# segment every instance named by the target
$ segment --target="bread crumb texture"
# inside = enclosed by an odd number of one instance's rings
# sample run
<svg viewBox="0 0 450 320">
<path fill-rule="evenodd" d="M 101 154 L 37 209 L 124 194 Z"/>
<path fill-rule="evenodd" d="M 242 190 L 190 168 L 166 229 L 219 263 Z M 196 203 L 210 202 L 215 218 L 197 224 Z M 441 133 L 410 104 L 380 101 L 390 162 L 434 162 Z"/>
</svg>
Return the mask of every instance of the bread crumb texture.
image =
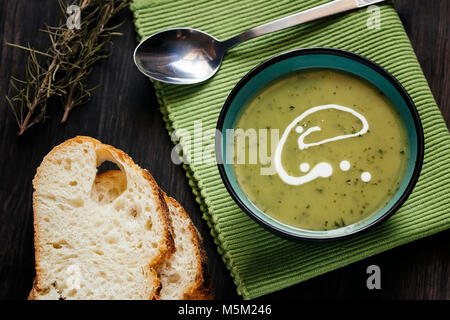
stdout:
<svg viewBox="0 0 450 320">
<path fill-rule="evenodd" d="M 148 181 L 142 171 L 126 154 L 89 137 L 76 137 L 56 147 L 46 156 L 38 169 L 33 183 L 34 191 L 33 197 L 36 257 L 36 280 L 30 298 L 45 299 L 151 299 L 160 283 L 153 268 L 163 261 L 159 258 L 165 255 L 170 234 L 158 195 L 158 188 L 154 181 Z M 97 174 L 97 167 L 104 161 L 114 162 L 121 170 L 117 172 L 113 181 L 106 180 L 102 185 Z"/>
</svg>

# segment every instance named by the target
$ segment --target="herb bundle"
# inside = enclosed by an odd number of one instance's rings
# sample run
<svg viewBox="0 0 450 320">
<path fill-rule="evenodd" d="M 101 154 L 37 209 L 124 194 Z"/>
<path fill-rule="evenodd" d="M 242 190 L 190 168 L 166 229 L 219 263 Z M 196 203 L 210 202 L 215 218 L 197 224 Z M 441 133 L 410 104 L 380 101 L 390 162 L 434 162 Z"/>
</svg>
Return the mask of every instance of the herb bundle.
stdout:
<svg viewBox="0 0 450 320">
<path fill-rule="evenodd" d="M 129 0 L 82 0 L 78 1 L 79 14 L 80 28 L 68 28 L 66 22 L 69 17 L 66 13 L 65 5 L 61 0 L 57 0 L 61 10 L 61 20 L 60 25 L 56 27 L 48 26 L 42 31 L 48 34 L 51 43 L 47 51 L 40 51 L 33 49 L 30 45 L 24 46 L 13 44 L 8 44 L 29 51 L 25 74 L 25 79 L 21 80 L 14 77 L 11 78 L 11 86 L 14 91 L 15 96 L 6 98 L 19 127 L 19 135 L 23 134 L 26 130 L 34 125 L 43 121 L 47 118 L 47 103 L 49 99 L 56 96 L 60 98 L 64 111 L 61 122 L 65 122 L 71 110 L 87 101 L 95 88 L 87 88 L 86 79 L 91 72 L 93 64 L 100 59 L 106 58 L 109 54 L 106 45 L 110 43 L 113 36 L 122 34 L 114 32 L 122 23 L 110 26 L 109 22 L 119 11 L 128 5 Z"/>
</svg>

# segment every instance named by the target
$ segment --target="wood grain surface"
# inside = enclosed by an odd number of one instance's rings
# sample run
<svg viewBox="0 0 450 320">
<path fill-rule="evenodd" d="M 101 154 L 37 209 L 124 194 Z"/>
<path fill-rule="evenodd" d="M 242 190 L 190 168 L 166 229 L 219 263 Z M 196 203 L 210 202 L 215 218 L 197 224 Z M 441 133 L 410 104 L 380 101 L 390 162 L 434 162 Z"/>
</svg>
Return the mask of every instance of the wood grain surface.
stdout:
<svg viewBox="0 0 450 320">
<path fill-rule="evenodd" d="M 63 113 L 58 104 L 50 104 L 52 118 L 43 125 L 31 130 L 21 137 L 17 137 L 17 128 L 14 118 L 8 109 L 4 96 L 12 93 L 9 83 L 10 76 L 23 77 L 26 55 L 23 51 L 7 46 L 6 42 L 25 44 L 29 42 L 38 48 L 44 48 L 49 44 L 46 36 L 38 30 L 47 23 L 53 25 L 57 23 L 58 7 L 55 0 L 0 0 L 0 184 L 0 299 L 25 299 L 31 287 L 34 274 L 34 256 L 31 200 L 32 190 L 31 181 L 41 160 L 54 146 L 76 135 L 88 135 L 124 150 L 141 166 L 149 170 L 163 189 L 183 205 L 204 238 L 209 258 L 209 269 L 217 299 L 239 299 L 232 280 L 223 263 L 188 184 L 183 168 L 172 163 L 170 159 L 172 144 L 165 128 L 151 84 L 134 66 L 132 54 L 137 41 L 130 10 L 125 10 L 119 19 L 126 19 L 126 23 L 120 28 L 124 35 L 115 39 L 112 56 L 96 65 L 88 83 L 100 85 L 89 103 L 71 112 L 67 125 L 58 123 Z M 405 245 L 264 297 L 266 299 L 450 299 L 450 230 L 439 234 Z M 396 0 L 395 4 L 438 104 L 448 125 L 450 121 L 450 65 L 450 45 L 447 19 L 450 15 L 450 0 Z M 381 267 L 382 290 L 368 290 L 366 286 L 366 268 L 373 263 Z"/>
</svg>

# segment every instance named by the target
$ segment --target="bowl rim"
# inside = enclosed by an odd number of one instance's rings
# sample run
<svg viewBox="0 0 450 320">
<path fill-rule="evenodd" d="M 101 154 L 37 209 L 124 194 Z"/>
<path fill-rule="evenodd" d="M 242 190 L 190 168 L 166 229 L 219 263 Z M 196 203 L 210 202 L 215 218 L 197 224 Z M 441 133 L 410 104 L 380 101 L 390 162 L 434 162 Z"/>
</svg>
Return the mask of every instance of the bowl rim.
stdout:
<svg viewBox="0 0 450 320">
<path fill-rule="evenodd" d="M 233 188 L 227 175 L 222 160 L 222 141 L 220 136 L 216 136 L 215 150 L 218 169 L 223 183 L 228 192 L 234 201 L 240 208 L 244 212 L 255 221 L 267 229 L 280 236 L 286 239 L 299 241 L 304 240 L 318 242 L 324 242 L 333 240 L 344 239 L 360 234 L 369 230 L 391 217 L 405 202 L 413 190 L 419 178 L 423 163 L 424 153 L 424 135 L 420 117 L 414 103 L 404 87 L 400 83 L 393 75 L 381 66 L 373 61 L 359 54 L 350 51 L 329 47 L 311 47 L 307 48 L 295 49 L 272 57 L 259 64 L 248 72 L 233 88 L 224 103 L 219 115 L 216 128 L 220 132 L 222 132 L 224 120 L 233 100 L 246 83 L 257 74 L 268 67 L 285 59 L 306 55 L 324 54 L 340 56 L 354 60 L 371 68 L 390 82 L 402 97 L 410 112 L 413 120 L 417 138 L 417 155 L 415 161 L 413 172 L 406 188 L 397 201 L 382 215 L 377 219 L 366 225 L 360 228 L 355 229 L 345 234 L 329 236 L 319 237 L 295 234 L 288 232 L 265 221 L 244 204 Z"/>
</svg>

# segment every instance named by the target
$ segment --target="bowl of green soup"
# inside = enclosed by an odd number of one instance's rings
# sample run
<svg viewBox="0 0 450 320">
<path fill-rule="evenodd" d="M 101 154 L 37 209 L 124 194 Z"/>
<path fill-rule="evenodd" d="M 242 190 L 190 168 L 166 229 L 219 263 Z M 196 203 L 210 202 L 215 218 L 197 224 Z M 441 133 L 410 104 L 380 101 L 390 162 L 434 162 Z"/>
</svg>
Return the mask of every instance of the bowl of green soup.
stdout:
<svg viewBox="0 0 450 320">
<path fill-rule="evenodd" d="M 227 99 L 220 114 L 217 126 L 216 153 L 219 171 L 224 184 L 231 196 L 244 212 L 268 229 L 282 236 L 294 239 L 322 240 L 343 238 L 369 229 L 385 220 L 400 208 L 414 188 L 422 166 L 424 147 L 423 131 L 418 113 L 406 91 L 392 75 L 375 63 L 357 54 L 330 48 L 308 48 L 285 53 L 265 61 L 247 74 L 233 89 Z"/>
</svg>

